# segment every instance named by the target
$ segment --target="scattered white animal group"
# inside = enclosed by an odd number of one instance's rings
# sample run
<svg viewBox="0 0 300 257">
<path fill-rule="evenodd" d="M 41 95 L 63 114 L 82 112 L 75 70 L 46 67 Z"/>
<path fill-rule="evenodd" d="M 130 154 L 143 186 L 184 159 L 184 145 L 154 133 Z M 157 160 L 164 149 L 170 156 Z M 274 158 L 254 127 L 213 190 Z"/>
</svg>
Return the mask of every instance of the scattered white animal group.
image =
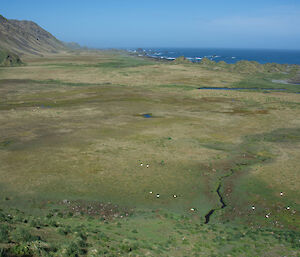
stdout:
<svg viewBox="0 0 300 257">
<path fill-rule="evenodd" d="M 268 213 L 264 216 L 267 218 L 269 218 L 271 214 L 272 213 Z M 292 207 L 288 206 L 287 205 L 286 210 L 290 210 L 291 208 Z M 285 194 L 282 192 L 280 192 L 280 196 L 283 196 Z M 255 206 L 250 207 L 253 209 L 251 210 L 255 210 L 256 209 Z"/>
<path fill-rule="evenodd" d="M 175 194 L 173 194 L 173 198 L 176 198 L 179 197 Z M 160 194 L 156 194 L 156 198 L 160 198 Z M 146 167 L 148 168 L 151 166 L 148 164 L 146 164 Z M 195 211 L 195 209 L 193 208 L 191 208 L 190 211 Z M 140 163 L 141 168 L 144 164 L 142 163 Z M 150 191 L 149 194 L 153 194 L 153 191 Z"/>
<path fill-rule="evenodd" d="M 270 217 L 271 213 L 269 213 L 264 216 L 267 218 L 269 218 Z M 156 194 L 156 198 L 160 198 L 160 194 Z M 255 210 L 257 208 L 254 206 L 250 207 L 253 209 L 251 210 Z M 192 208 L 189 210 L 193 212 L 196 210 L 193 208 Z M 282 192 L 280 192 L 280 196 L 282 196 L 285 194 Z M 173 198 L 177 198 L 177 195 L 175 194 L 174 193 Z M 146 167 L 148 168 L 151 166 L 148 164 L 146 164 Z M 285 208 L 288 210 L 290 210 L 290 206 L 289 206 Z M 140 162 L 140 166 L 142 166 L 145 164 L 141 163 Z M 148 193 L 153 194 L 153 191 L 151 191 Z"/>
<path fill-rule="evenodd" d="M 149 168 L 151 166 L 148 164 L 146 164 L 146 167 Z M 141 163 L 140 162 L 140 166 L 143 166 L 145 164 Z"/>
<path fill-rule="evenodd" d="M 173 198 L 177 198 L 178 197 L 175 193 L 173 196 Z M 160 196 L 160 194 L 156 194 L 156 197 L 159 198 Z M 153 191 L 150 191 L 149 194 L 153 194 Z"/>
</svg>

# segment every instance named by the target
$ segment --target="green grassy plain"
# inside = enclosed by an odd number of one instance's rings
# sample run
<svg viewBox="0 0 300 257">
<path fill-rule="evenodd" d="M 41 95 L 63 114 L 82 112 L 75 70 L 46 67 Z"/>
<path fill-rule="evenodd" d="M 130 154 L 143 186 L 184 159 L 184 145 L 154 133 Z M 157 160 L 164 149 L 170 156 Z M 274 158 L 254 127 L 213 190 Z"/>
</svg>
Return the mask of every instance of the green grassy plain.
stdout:
<svg viewBox="0 0 300 257">
<path fill-rule="evenodd" d="M 299 74 L 299 67 L 271 65 L 265 66 L 243 63 L 239 65 L 174 63 L 133 57 L 117 51 L 98 51 L 25 58 L 26 66 L 14 67 L 0 67 L 0 231 L 0 256 L 299 256 L 300 240 L 300 168 L 300 110 L 299 85 L 279 84 L 271 80 L 291 79 Z M 213 90 L 199 90 L 200 87 L 243 87 L 243 91 Z M 226 207 L 224 209 L 216 191 L 218 186 Z M 205 225 L 205 216 L 212 209 L 216 210 Z M 143 114 L 151 114 L 151 118 L 145 118 Z"/>
</svg>

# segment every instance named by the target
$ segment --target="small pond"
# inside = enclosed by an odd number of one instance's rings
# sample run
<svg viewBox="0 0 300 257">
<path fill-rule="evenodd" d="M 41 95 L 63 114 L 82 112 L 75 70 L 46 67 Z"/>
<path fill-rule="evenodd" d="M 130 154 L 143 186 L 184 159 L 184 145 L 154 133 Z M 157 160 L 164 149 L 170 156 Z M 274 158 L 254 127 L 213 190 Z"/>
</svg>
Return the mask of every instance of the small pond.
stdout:
<svg viewBox="0 0 300 257">
<path fill-rule="evenodd" d="M 141 115 L 145 118 L 152 118 L 152 114 L 148 113 L 144 114 Z"/>
</svg>

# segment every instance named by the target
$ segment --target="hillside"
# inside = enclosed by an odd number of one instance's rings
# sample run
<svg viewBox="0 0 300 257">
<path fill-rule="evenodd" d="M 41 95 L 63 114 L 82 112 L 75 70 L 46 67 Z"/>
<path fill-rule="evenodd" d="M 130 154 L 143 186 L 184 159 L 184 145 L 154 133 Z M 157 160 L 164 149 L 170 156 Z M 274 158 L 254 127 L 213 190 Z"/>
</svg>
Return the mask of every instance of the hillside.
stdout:
<svg viewBox="0 0 300 257">
<path fill-rule="evenodd" d="M 58 40 L 51 34 L 32 21 L 28 21 L 10 20 L 0 15 L 0 48 L 5 49 L 9 51 L 20 55 L 23 54 L 30 54 L 39 55 L 45 53 L 55 53 L 66 48 L 62 42 Z"/>
</svg>

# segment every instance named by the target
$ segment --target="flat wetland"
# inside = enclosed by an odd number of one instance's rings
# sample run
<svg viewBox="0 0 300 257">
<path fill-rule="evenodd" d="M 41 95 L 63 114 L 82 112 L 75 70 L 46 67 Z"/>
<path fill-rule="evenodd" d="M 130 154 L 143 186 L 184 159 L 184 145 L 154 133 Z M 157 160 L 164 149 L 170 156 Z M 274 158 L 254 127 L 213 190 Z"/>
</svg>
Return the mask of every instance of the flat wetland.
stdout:
<svg viewBox="0 0 300 257">
<path fill-rule="evenodd" d="M 296 81 L 299 76 L 299 66 L 283 65 L 258 65 L 244 63 L 233 65 L 180 63 L 138 58 L 119 51 L 84 51 L 39 57 L 24 57 L 25 66 L 0 68 L 0 256 L 299 256 L 300 242 L 300 95 L 300 86 L 284 81 Z M 243 88 L 243 90 L 212 90 L 208 88 Z"/>
</svg>

